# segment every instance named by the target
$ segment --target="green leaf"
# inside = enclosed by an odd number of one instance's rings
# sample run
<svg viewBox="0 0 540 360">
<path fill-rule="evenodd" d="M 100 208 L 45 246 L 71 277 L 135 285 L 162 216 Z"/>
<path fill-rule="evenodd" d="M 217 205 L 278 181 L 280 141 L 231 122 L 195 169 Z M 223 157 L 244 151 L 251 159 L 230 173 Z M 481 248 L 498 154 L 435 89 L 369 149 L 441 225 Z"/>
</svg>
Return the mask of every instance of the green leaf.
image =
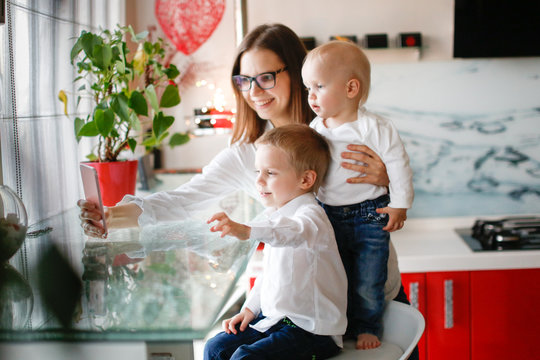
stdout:
<svg viewBox="0 0 540 360">
<path fill-rule="evenodd" d="M 150 54 L 151 54 L 153 50 L 153 46 L 151 42 L 145 41 L 147 42 L 144 42 L 143 48 L 145 52 L 145 53 Z"/>
<path fill-rule="evenodd" d="M 113 128 L 114 122 L 114 116 L 115 118 L 114 112 L 110 109 L 103 110 L 101 109 L 96 109 L 94 116 L 94 121 L 99 132 L 103 137 L 107 137 L 110 133 Z"/>
<path fill-rule="evenodd" d="M 130 124 L 133 130 L 138 131 L 140 131 L 141 127 L 140 120 L 138 116 L 135 112 L 131 112 L 130 115 Z"/>
<path fill-rule="evenodd" d="M 181 100 L 180 101 L 180 97 L 179 92 L 177 87 L 173 85 L 168 85 L 165 90 L 161 98 L 160 105 L 160 107 L 164 107 L 166 108 L 175 106 L 179 104 Z"/>
<path fill-rule="evenodd" d="M 128 100 L 125 94 L 121 93 L 113 97 L 111 101 L 110 105 L 113 111 L 118 115 L 121 120 L 129 123 L 130 121 L 130 116 L 129 111 Z"/>
<path fill-rule="evenodd" d="M 96 121 L 91 121 L 84 124 L 77 134 L 80 137 L 93 137 L 99 135 L 99 131 L 96 125 Z"/>
<path fill-rule="evenodd" d="M 121 74 L 124 75 L 126 71 L 124 62 L 117 60 L 115 63 L 117 71 Z"/>
<path fill-rule="evenodd" d="M 166 75 L 168 79 L 173 80 L 180 74 L 180 72 L 177 67 L 173 64 L 170 64 L 169 67 L 164 69 L 163 71 Z"/>
<path fill-rule="evenodd" d="M 135 35 L 134 36 L 132 39 L 134 42 L 139 42 L 147 37 L 149 33 L 148 31 L 143 31 Z"/>
<path fill-rule="evenodd" d="M 148 114 L 148 106 L 146 100 L 141 92 L 134 90 L 136 91 L 133 91 L 130 97 L 128 102 L 128 106 L 136 112 L 137 114 L 147 116 Z"/>
<path fill-rule="evenodd" d="M 146 148 L 150 148 L 156 146 L 157 142 L 158 143 L 156 138 L 152 136 L 146 139 L 142 142 L 142 145 L 146 147 Z"/>
<path fill-rule="evenodd" d="M 80 38 L 79 36 L 80 45 L 84 51 L 87 57 L 93 59 L 94 47 L 103 43 L 103 42 L 102 38 L 94 34 L 87 32 L 82 34 L 81 34 Z"/>
<path fill-rule="evenodd" d="M 153 132 L 156 138 L 158 138 L 172 125 L 174 121 L 174 117 L 172 116 L 166 116 L 162 113 L 164 112 L 160 112 L 154 116 L 153 125 Z"/>
<path fill-rule="evenodd" d="M 159 108 L 157 96 L 154 86 L 151 84 L 149 85 L 148 85 L 144 91 L 147 96 L 151 106 L 154 110 L 155 113 L 159 112 Z"/>
<path fill-rule="evenodd" d="M 172 135 L 169 141 L 169 144 L 171 148 L 174 148 L 175 146 L 179 146 L 189 142 L 190 138 L 188 134 L 186 133 L 176 133 Z"/>
<path fill-rule="evenodd" d="M 77 117 L 76 117 L 74 121 L 74 127 L 75 135 L 78 143 L 80 141 L 81 137 L 79 134 L 81 129 L 84 125 L 85 123 L 84 119 Z"/>
<path fill-rule="evenodd" d="M 106 44 L 99 44 L 94 46 L 92 59 L 95 65 L 99 68 L 103 70 L 108 68 L 111 64 L 112 58 L 113 58 L 112 54 L 112 50 L 110 46 Z"/>
<path fill-rule="evenodd" d="M 127 141 L 129 146 L 132 151 L 133 152 L 134 152 L 137 145 L 137 143 L 135 139 L 131 138 L 130 137 Z"/>
<path fill-rule="evenodd" d="M 74 60 L 83 49 L 82 44 L 81 37 L 79 37 L 74 45 L 71 50 L 70 57 L 70 61 L 72 65 Z"/>
<path fill-rule="evenodd" d="M 169 133 L 170 132 L 166 131 L 162 133 L 157 140 L 157 142 L 158 144 L 162 142 L 169 134 Z"/>
</svg>

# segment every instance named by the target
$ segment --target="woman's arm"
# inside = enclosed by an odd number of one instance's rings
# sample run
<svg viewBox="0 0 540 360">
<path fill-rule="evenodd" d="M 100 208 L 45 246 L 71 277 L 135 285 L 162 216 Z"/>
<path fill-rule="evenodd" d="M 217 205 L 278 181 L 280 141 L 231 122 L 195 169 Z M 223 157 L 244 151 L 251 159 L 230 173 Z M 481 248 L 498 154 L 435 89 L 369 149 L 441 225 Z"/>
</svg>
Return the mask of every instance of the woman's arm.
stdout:
<svg viewBox="0 0 540 360">
<path fill-rule="evenodd" d="M 386 166 L 378 155 L 366 145 L 357 145 L 351 144 L 346 147 L 351 152 L 343 152 L 340 156 L 344 159 L 357 161 L 363 164 L 357 164 L 349 162 L 342 162 L 340 166 L 352 170 L 361 174 L 361 176 L 354 177 L 347 179 L 347 182 L 356 184 L 361 183 L 365 183 L 382 186 L 389 186 L 389 179 Z"/>
<path fill-rule="evenodd" d="M 252 196 L 256 196 L 254 164 L 255 149 L 252 144 L 243 144 L 241 145 L 234 145 L 221 151 L 203 170 L 202 174 L 197 175 L 188 182 L 174 190 L 155 193 L 144 198 L 133 196 L 126 196 L 120 204 L 105 210 L 107 225 L 112 228 L 127 227 L 135 227 L 139 225 L 151 224 L 160 221 L 172 221 L 185 219 L 193 213 L 204 209 L 220 199 L 237 190 L 243 190 Z M 85 200 L 81 200 L 77 203 L 81 209 L 80 213 L 81 225 L 87 235 L 95 237 L 103 237 L 105 232 L 100 226 L 94 223 L 102 218 L 96 208 Z"/>
</svg>

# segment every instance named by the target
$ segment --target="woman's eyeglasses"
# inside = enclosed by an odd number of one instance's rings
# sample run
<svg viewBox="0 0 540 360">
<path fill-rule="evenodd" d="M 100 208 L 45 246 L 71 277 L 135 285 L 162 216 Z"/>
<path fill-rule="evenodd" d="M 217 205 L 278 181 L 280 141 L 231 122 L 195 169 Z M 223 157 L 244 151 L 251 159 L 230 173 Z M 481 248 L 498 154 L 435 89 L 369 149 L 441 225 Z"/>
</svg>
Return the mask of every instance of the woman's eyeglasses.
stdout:
<svg viewBox="0 0 540 360">
<path fill-rule="evenodd" d="M 251 77 L 243 75 L 233 75 L 232 78 L 235 85 L 240 91 L 248 91 L 251 89 L 253 80 L 262 90 L 268 90 L 274 88 L 276 83 L 276 75 L 288 69 L 285 67 L 276 71 L 262 73 L 255 76 L 256 77 Z"/>
</svg>

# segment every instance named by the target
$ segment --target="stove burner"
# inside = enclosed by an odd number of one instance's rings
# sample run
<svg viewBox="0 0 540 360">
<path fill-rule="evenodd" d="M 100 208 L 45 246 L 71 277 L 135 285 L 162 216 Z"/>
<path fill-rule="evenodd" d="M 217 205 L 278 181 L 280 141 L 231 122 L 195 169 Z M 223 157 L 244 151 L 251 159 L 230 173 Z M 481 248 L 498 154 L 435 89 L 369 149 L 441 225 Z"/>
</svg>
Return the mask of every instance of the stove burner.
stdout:
<svg viewBox="0 0 540 360">
<path fill-rule="evenodd" d="M 467 232 L 460 228 L 458 232 L 474 250 L 505 250 L 540 249 L 540 216 L 529 216 L 527 217 L 511 217 L 495 220 L 485 220 L 481 219 L 477 220 L 471 230 Z M 471 241 L 480 242 L 481 248 L 476 244 L 472 244 Z"/>
</svg>

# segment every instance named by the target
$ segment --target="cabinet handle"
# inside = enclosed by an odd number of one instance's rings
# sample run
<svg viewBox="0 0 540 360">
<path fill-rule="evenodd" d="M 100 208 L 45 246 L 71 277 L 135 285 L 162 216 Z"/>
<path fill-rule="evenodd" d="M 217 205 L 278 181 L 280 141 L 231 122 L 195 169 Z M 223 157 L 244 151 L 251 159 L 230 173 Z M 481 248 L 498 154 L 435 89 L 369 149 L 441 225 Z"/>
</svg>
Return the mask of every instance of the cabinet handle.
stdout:
<svg viewBox="0 0 540 360">
<path fill-rule="evenodd" d="M 453 280 L 445 280 L 444 283 L 444 328 L 449 329 L 453 328 L 454 324 L 454 320 L 453 297 Z"/>
<path fill-rule="evenodd" d="M 409 285 L 409 299 L 411 306 L 418 310 L 419 308 L 419 282 L 411 282 Z"/>
</svg>

